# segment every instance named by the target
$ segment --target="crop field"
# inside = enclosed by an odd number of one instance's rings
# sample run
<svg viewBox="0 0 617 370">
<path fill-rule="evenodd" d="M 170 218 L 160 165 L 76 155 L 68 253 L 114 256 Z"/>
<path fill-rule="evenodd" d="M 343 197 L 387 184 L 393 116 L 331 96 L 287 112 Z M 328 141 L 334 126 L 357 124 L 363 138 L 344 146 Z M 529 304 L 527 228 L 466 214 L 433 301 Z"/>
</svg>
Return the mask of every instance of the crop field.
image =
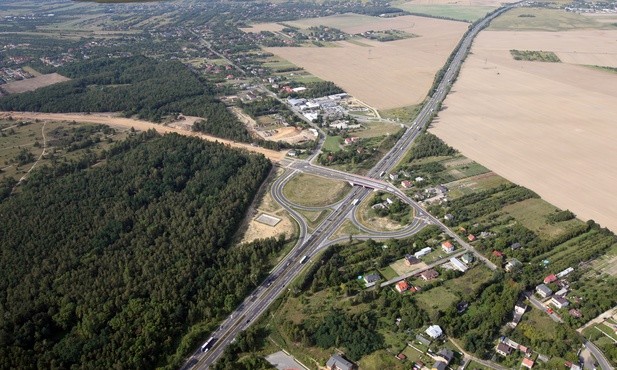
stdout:
<svg viewBox="0 0 617 370">
<path fill-rule="evenodd" d="M 451 93 L 443 103 L 445 109 L 439 113 L 439 119 L 430 130 L 466 156 L 493 170 L 509 180 L 533 190 L 550 203 L 562 209 L 569 209 L 584 220 L 592 219 L 604 226 L 617 230 L 617 199 L 612 190 L 617 179 L 617 162 L 610 160 L 617 157 L 617 148 L 611 139 L 617 136 L 617 127 L 613 123 L 617 108 L 614 102 L 617 97 L 617 75 L 607 71 L 569 64 L 563 55 L 572 52 L 598 54 L 603 53 L 617 62 L 617 31 L 580 30 L 566 33 L 550 32 L 482 32 L 476 40 Z M 512 60 L 509 49 L 530 50 L 552 50 L 564 63 L 538 63 Z"/>
<path fill-rule="evenodd" d="M 402 9 L 414 13 L 425 14 L 431 16 L 448 18 L 471 22 L 481 18 L 489 12 L 496 8 L 493 6 L 488 6 L 476 5 L 468 6 L 444 4 L 424 4 L 414 1 L 396 6 Z"/>
<path fill-rule="evenodd" d="M 612 23 L 602 22 L 595 18 L 571 12 L 567 12 L 562 9 L 528 8 L 517 8 L 507 12 L 503 15 L 492 21 L 489 30 L 524 31 L 532 30 L 537 31 L 559 31 L 579 29 L 604 29 L 613 30 L 617 29 Z"/>
<path fill-rule="evenodd" d="M 10 94 L 22 93 L 23 92 L 35 90 L 39 88 L 70 80 L 69 78 L 63 76 L 56 73 L 52 73 L 50 74 L 42 75 L 31 78 L 18 81 L 14 81 L 0 86 L 5 91 Z"/>
<path fill-rule="evenodd" d="M 299 174 L 291 179 L 283 189 L 284 196 L 292 202 L 304 206 L 325 206 L 336 202 L 342 198 L 350 189 L 350 185 L 342 181 L 332 180 L 317 176 L 305 174 Z"/>
<path fill-rule="evenodd" d="M 344 14 L 336 16 L 288 22 L 296 26 L 307 27 L 315 25 L 322 25 L 335 27 L 352 34 L 372 30 L 377 31 L 395 29 L 418 35 L 418 37 L 388 42 L 382 42 L 367 40 L 361 42 L 367 46 L 346 42 L 335 42 L 332 47 L 315 48 L 311 47 L 287 47 L 267 48 L 265 49 L 303 68 L 309 73 L 322 79 L 332 81 L 363 102 L 378 109 L 388 109 L 418 104 L 423 101 L 433 81 L 434 75 L 445 62 L 467 27 L 467 23 L 410 16 L 383 18 Z"/>
</svg>

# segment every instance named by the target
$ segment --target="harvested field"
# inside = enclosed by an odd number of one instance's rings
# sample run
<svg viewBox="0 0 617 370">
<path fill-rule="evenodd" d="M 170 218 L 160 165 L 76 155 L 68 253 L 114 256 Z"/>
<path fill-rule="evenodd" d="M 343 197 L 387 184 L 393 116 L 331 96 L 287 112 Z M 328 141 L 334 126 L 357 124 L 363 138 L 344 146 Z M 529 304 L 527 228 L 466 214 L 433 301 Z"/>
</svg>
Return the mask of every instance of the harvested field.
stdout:
<svg viewBox="0 0 617 370">
<path fill-rule="evenodd" d="M 512 60 L 508 49 L 546 50 L 548 44 L 557 53 L 567 50 L 586 50 L 591 52 L 604 46 L 608 52 L 617 53 L 616 32 L 587 30 L 561 33 L 519 32 L 482 32 L 477 39 L 458 79 L 444 103 L 444 108 L 430 130 L 467 156 L 514 182 L 527 187 L 541 195 L 543 199 L 562 209 L 570 209 L 582 219 L 592 219 L 613 230 L 617 230 L 617 199 L 613 191 L 617 176 L 617 149 L 613 138 L 617 136 L 617 128 L 613 119 L 617 112 L 617 74 L 565 63 L 538 63 Z M 590 42 L 591 35 L 596 35 L 594 42 Z"/>
<path fill-rule="evenodd" d="M 321 48 L 307 48 L 295 47 L 267 48 L 266 50 L 294 63 L 322 79 L 332 81 L 360 100 L 377 109 L 387 109 L 418 104 L 423 101 L 433 81 L 435 73 L 441 68 L 467 27 L 467 23 L 410 16 L 391 18 L 380 18 L 355 15 L 336 16 L 289 22 L 307 27 L 316 24 L 324 24 L 339 28 L 348 33 L 355 33 L 370 30 L 396 29 L 419 35 L 420 37 L 389 42 L 385 43 L 367 40 L 362 41 L 365 46 L 347 42 L 336 42 L 335 47 Z"/>
<path fill-rule="evenodd" d="M 495 9 L 495 6 L 485 6 L 454 4 L 424 4 L 415 1 L 399 5 L 397 7 L 410 12 L 429 15 L 429 16 L 442 17 L 472 22 L 483 17 L 489 12 Z"/>
<path fill-rule="evenodd" d="M 595 18 L 572 12 L 567 12 L 562 9 L 530 8 L 525 7 L 513 9 L 492 21 L 489 27 L 490 30 L 505 30 L 509 31 L 518 30 L 558 31 L 581 29 L 617 29 L 610 23 L 602 22 Z"/>
<path fill-rule="evenodd" d="M 70 79 L 61 75 L 57 73 L 52 73 L 33 77 L 33 78 L 10 82 L 6 84 L 0 86 L 3 90 L 10 94 L 22 93 L 28 91 L 32 91 L 37 89 L 43 87 L 70 80 Z"/>
<path fill-rule="evenodd" d="M 412 0 L 414 1 L 402 4 L 404 7 L 406 4 L 441 5 L 454 5 L 462 7 L 468 7 L 487 6 L 496 8 L 504 4 L 513 2 L 514 1 L 491 0 Z"/>
<path fill-rule="evenodd" d="M 278 23 L 261 23 L 257 24 L 252 24 L 251 27 L 241 28 L 239 29 L 245 32 L 259 33 L 263 31 L 276 32 L 278 32 L 282 30 L 285 26 L 282 25 Z"/>
<path fill-rule="evenodd" d="M 104 124 L 114 127 L 125 128 L 133 128 L 140 131 L 145 131 L 150 129 L 154 129 L 161 134 L 174 132 L 182 135 L 195 136 L 205 140 L 216 141 L 237 148 L 241 148 L 250 151 L 262 154 L 271 160 L 276 161 L 280 161 L 285 157 L 286 151 L 276 151 L 250 145 L 250 144 L 236 142 L 209 135 L 194 132 L 178 128 L 161 125 L 147 121 L 118 117 L 113 113 L 98 113 L 94 114 L 70 113 L 48 113 L 26 112 L 0 112 L 0 119 L 4 119 L 11 116 L 16 120 L 33 120 L 37 119 L 51 121 L 71 121 Z"/>
</svg>

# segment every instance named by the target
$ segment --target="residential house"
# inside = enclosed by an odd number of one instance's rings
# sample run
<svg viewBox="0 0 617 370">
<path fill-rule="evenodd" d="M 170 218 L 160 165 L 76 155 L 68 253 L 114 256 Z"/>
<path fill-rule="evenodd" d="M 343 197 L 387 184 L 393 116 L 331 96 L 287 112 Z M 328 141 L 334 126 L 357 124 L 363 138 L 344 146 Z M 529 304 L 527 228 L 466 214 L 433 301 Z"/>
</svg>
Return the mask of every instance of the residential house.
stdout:
<svg viewBox="0 0 617 370">
<path fill-rule="evenodd" d="M 418 258 L 413 255 L 407 254 L 406 256 L 405 254 L 404 261 L 405 265 L 410 266 L 417 264 L 421 262 Z"/>
<path fill-rule="evenodd" d="M 569 274 L 570 273 L 574 271 L 575 270 L 571 267 L 568 268 L 562 271 L 557 274 L 557 278 L 562 278 Z"/>
<path fill-rule="evenodd" d="M 407 357 L 405 354 L 401 353 L 400 353 L 395 357 L 399 360 L 402 361 L 408 358 Z"/>
<path fill-rule="evenodd" d="M 493 250 L 492 255 L 495 257 L 501 258 L 505 255 L 502 252 L 497 250 Z"/>
<path fill-rule="evenodd" d="M 523 315 L 526 311 L 528 306 L 523 303 L 519 302 L 515 305 L 515 313 L 518 314 Z"/>
<path fill-rule="evenodd" d="M 454 257 L 450 259 L 450 261 L 451 265 L 456 269 L 464 273 L 465 272 L 468 270 L 468 267 L 456 257 Z"/>
<path fill-rule="evenodd" d="M 329 370 L 351 370 L 355 369 L 355 365 L 351 362 L 342 357 L 342 356 L 336 354 L 332 356 L 329 359 L 326 364 L 326 368 Z"/>
<path fill-rule="evenodd" d="M 446 362 L 438 361 L 437 360 L 431 369 L 432 370 L 446 370 L 447 366 Z"/>
<path fill-rule="evenodd" d="M 472 253 L 467 253 L 462 256 L 461 255 L 461 259 L 464 263 L 468 264 L 473 263 L 475 258 L 474 257 Z"/>
<path fill-rule="evenodd" d="M 551 304 L 558 309 L 560 309 L 568 306 L 569 305 L 569 301 L 561 296 L 553 296 L 550 301 L 549 303 Z"/>
<path fill-rule="evenodd" d="M 583 315 L 582 314 L 578 309 L 571 309 L 570 308 L 569 313 L 572 317 L 579 318 Z"/>
<path fill-rule="evenodd" d="M 553 293 L 551 289 L 546 285 L 545 284 L 541 284 L 537 286 L 536 289 L 537 294 L 543 298 L 545 298 L 549 297 Z"/>
<path fill-rule="evenodd" d="M 555 295 L 560 296 L 565 296 L 568 292 L 568 288 L 565 288 L 565 287 L 561 289 L 556 292 Z"/>
<path fill-rule="evenodd" d="M 534 366 L 534 361 L 529 358 L 525 357 L 522 361 L 521 366 L 530 369 Z"/>
<path fill-rule="evenodd" d="M 390 173 L 389 176 L 390 180 L 395 181 L 398 179 L 399 175 L 395 173 Z"/>
<path fill-rule="evenodd" d="M 529 348 L 525 346 L 519 344 L 518 349 L 518 350 L 524 354 L 528 357 L 532 355 L 532 350 Z"/>
<path fill-rule="evenodd" d="M 451 350 L 446 348 L 442 348 L 433 358 L 438 361 L 441 361 L 447 364 L 451 362 L 454 357 L 454 352 Z"/>
<path fill-rule="evenodd" d="M 412 187 L 413 185 L 413 183 L 407 180 L 403 180 L 401 183 L 401 186 L 406 189 L 408 189 Z"/>
<path fill-rule="evenodd" d="M 516 250 L 521 248 L 522 247 L 521 243 L 516 242 L 518 243 L 514 243 L 509 247 L 513 250 Z"/>
<path fill-rule="evenodd" d="M 558 279 L 557 278 L 554 274 L 551 274 L 544 278 L 543 283 L 545 284 L 549 284 L 554 282 Z"/>
<path fill-rule="evenodd" d="M 582 370 L 582 367 L 578 364 L 573 364 L 570 366 L 570 370 Z"/>
<path fill-rule="evenodd" d="M 409 284 L 404 280 L 402 280 L 395 285 L 395 289 L 400 293 L 402 293 L 408 290 L 409 288 Z"/>
<path fill-rule="evenodd" d="M 442 250 L 447 253 L 453 253 L 455 249 L 454 245 L 450 241 L 446 241 L 441 243 Z"/>
<path fill-rule="evenodd" d="M 516 271 L 522 267 L 522 263 L 518 260 L 514 258 L 512 258 L 506 263 L 505 268 L 506 272 L 512 272 Z"/>
<path fill-rule="evenodd" d="M 380 280 L 380 275 L 376 274 L 369 274 L 364 276 L 364 280 L 366 284 L 372 284 Z"/>
<path fill-rule="evenodd" d="M 417 340 L 421 343 L 427 346 L 429 346 L 431 342 L 430 340 L 419 334 L 416 335 L 416 340 Z"/>
<path fill-rule="evenodd" d="M 509 346 L 506 344 L 502 342 L 501 342 L 497 345 L 496 350 L 496 352 L 501 355 L 505 357 L 511 354 L 513 349 Z"/>
<path fill-rule="evenodd" d="M 439 276 L 439 274 L 436 270 L 432 269 L 430 269 L 425 271 L 420 274 L 421 278 L 426 281 L 431 280 Z"/>
<path fill-rule="evenodd" d="M 442 336 L 443 332 L 439 325 L 431 325 L 426 329 L 425 333 L 431 337 L 432 339 L 436 339 Z"/>
<path fill-rule="evenodd" d="M 469 234 L 467 237 L 468 241 L 471 242 L 475 241 L 477 239 L 473 234 Z"/>
</svg>

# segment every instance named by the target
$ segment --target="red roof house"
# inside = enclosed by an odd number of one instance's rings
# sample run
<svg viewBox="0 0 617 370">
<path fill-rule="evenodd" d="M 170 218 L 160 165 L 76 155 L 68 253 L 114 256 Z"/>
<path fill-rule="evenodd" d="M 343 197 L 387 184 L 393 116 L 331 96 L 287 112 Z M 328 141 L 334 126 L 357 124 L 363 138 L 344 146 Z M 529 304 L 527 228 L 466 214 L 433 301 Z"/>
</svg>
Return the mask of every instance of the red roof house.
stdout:
<svg viewBox="0 0 617 370">
<path fill-rule="evenodd" d="M 524 358 L 521 365 L 526 368 L 531 369 L 533 367 L 534 363 L 534 361 L 526 357 L 527 358 Z"/>
<path fill-rule="evenodd" d="M 557 279 L 557 277 L 553 274 L 549 275 L 544 279 L 544 284 L 548 284 L 556 281 Z"/>
<path fill-rule="evenodd" d="M 408 290 L 409 289 L 409 285 L 404 279 L 396 284 L 395 289 L 400 293 L 401 293 Z"/>
</svg>

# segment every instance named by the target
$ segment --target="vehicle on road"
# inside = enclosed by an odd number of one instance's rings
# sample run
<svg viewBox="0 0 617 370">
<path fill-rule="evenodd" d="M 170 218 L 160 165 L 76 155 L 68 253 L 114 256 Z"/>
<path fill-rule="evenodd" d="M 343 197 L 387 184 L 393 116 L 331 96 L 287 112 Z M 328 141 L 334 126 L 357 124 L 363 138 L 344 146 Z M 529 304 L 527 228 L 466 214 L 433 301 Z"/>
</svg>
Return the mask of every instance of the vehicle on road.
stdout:
<svg viewBox="0 0 617 370">
<path fill-rule="evenodd" d="M 357 197 L 356 200 L 355 198 L 352 202 L 352 206 L 353 204 L 354 206 L 358 204 L 359 200 Z"/>
<path fill-rule="evenodd" d="M 210 337 L 201 347 L 201 352 L 207 352 L 214 344 L 216 340 L 216 338 L 214 337 Z"/>
<path fill-rule="evenodd" d="M 300 259 L 300 262 L 298 263 L 303 264 L 308 260 L 308 257 L 309 256 L 305 255 Z"/>
</svg>

